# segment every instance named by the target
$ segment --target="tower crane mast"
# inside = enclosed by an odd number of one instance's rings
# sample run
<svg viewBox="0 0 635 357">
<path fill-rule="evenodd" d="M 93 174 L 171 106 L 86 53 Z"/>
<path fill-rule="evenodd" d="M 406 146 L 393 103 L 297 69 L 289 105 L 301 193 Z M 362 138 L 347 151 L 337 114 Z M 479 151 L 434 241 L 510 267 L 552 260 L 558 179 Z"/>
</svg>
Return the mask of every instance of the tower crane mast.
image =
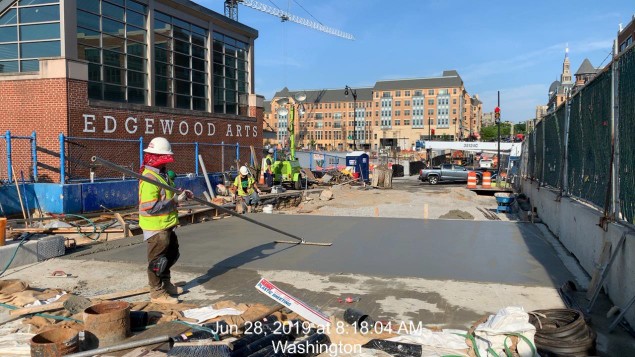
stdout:
<svg viewBox="0 0 635 357">
<path fill-rule="evenodd" d="M 254 0 L 225 0 L 224 6 L 225 16 L 237 21 L 238 21 L 238 5 L 239 3 L 243 5 L 280 18 L 283 22 L 288 21 L 296 23 L 325 33 L 350 40 L 354 40 L 354 36 L 345 32 L 322 24 L 311 20 L 294 15 L 288 12 L 259 2 Z"/>
</svg>

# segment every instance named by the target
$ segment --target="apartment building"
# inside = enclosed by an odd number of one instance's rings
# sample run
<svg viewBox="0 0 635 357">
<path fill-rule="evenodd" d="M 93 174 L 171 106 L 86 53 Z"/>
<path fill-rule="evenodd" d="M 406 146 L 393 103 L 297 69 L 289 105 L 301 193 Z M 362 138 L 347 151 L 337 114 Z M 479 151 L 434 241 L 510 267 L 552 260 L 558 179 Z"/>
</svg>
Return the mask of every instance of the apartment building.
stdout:
<svg viewBox="0 0 635 357">
<path fill-rule="evenodd" d="M 482 114 L 482 104 L 477 96 L 470 96 L 465 89 L 463 81 L 455 70 L 444 71 L 442 76 L 436 77 L 377 81 L 373 87 L 355 88 L 347 92 L 343 89 L 336 89 L 293 91 L 286 88 L 276 93 L 270 102 L 265 105 L 266 110 L 264 116 L 265 128 L 272 127 L 277 133 L 277 138 L 266 143 L 283 147 L 288 146 L 290 118 L 291 112 L 282 111 L 283 115 L 278 114 L 279 99 L 287 98 L 292 102 L 285 107 L 292 107 L 298 112 L 295 131 L 298 147 L 327 150 L 346 150 L 355 148 L 373 151 L 388 147 L 393 148 L 410 149 L 420 140 L 465 140 L 471 137 L 475 138 L 480 130 Z M 304 93 L 307 99 L 302 103 L 295 102 L 294 97 L 297 93 Z"/>
</svg>

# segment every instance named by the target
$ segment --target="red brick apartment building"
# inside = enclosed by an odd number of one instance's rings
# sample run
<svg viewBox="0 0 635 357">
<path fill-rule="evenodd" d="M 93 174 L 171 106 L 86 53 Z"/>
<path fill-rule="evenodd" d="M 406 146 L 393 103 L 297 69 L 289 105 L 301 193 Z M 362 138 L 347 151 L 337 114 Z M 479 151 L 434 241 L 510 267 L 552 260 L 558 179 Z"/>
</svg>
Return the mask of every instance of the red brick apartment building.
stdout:
<svg viewBox="0 0 635 357">
<path fill-rule="evenodd" d="M 194 162 L 191 145 L 177 145 L 183 143 L 258 145 L 262 143 L 263 99 L 254 93 L 254 42 L 258 35 L 256 30 L 187 0 L 72 0 L 8 1 L 0 2 L 0 130 L 15 136 L 30 136 L 35 130 L 40 180 L 59 182 L 60 133 L 66 137 L 64 148 L 69 160 L 63 169 L 67 176 L 71 170 L 80 170 L 72 159 L 86 160 L 92 155 L 99 155 L 138 170 L 140 139 L 146 144 L 155 136 L 165 136 L 173 143 L 178 158 L 187 155 L 187 163 Z M 31 153 L 13 140 L 12 160 L 15 170 L 27 171 Z M 200 149 L 215 169 L 218 158 L 210 147 Z M 5 148 L 0 153 L 0 179 L 7 179 Z"/>
<path fill-rule="evenodd" d="M 277 131 L 277 137 L 265 142 L 283 147 L 288 145 L 290 114 L 282 115 L 278 114 L 280 98 L 292 98 L 298 93 L 306 93 L 306 100 L 302 103 L 294 103 L 298 108 L 302 107 L 303 111 L 296 119 L 296 133 L 298 146 L 312 149 L 335 150 L 346 150 L 355 148 L 376 151 L 385 147 L 408 149 L 412 148 L 418 140 L 466 140 L 472 137 L 477 137 L 480 131 L 482 115 L 482 104 L 477 95 L 470 96 L 465 88 L 463 81 L 456 71 L 451 70 L 438 77 L 377 81 L 373 87 L 361 88 L 354 88 L 346 93 L 345 89 L 303 90 L 290 90 L 286 88 L 276 93 L 271 101 L 265 102 L 265 128 Z M 354 90 L 357 99 L 352 95 Z"/>
</svg>

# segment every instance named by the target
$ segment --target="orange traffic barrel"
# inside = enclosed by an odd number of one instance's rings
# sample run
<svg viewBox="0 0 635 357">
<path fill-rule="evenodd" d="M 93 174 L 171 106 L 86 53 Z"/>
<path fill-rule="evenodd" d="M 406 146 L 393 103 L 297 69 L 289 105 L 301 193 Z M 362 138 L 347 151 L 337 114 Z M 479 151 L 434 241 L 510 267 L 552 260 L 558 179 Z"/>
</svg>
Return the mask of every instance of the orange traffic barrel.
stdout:
<svg viewBox="0 0 635 357">
<path fill-rule="evenodd" d="M 482 184 L 482 188 L 491 188 L 491 172 L 487 171 L 486 171 L 484 172 L 483 173 Z"/>
<path fill-rule="evenodd" d="M 468 174 L 467 183 L 467 187 L 468 189 L 477 188 L 477 176 L 475 171 L 469 171 Z"/>
</svg>

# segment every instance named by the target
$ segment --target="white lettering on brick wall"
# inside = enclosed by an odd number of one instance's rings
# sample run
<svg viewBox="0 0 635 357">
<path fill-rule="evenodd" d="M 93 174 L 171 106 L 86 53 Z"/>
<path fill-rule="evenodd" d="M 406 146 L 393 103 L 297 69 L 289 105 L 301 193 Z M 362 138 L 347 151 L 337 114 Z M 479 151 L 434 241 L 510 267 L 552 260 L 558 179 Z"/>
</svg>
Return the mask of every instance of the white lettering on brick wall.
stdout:
<svg viewBox="0 0 635 357">
<path fill-rule="evenodd" d="M 95 115 L 89 115 L 85 114 L 83 115 L 84 121 L 84 128 L 83 132 L 86 133 L 94 133 L 95 131 L 94 123 L 95 119 Z"/>
<path fill-rule="evenodd" d="M 111 116 L 104 116 L 104 133 L 114 133 L 117 127 L 117 123 L 115 118 Z"/>
<path fill-rule="evenodd" d="M 136 133 L 137 129 L 138 129 L 137 122 L 137 118 L 132 117 L 128 117 L 125 122 L 125 128 L 128 133 L 132 134 Z M 129 126 L 129 124 L 131 121 L 135 123 L 134 124 L 132 127 L 132 130 Z"/>
<path fill-rule="evenodd" d="M 130 134 L 134 134 L 140 132 L 146 135 L 162 135 L 168 137 L 174 134 L 181 136 L 187 136 L 190 132 L 190 127 L 193 126 L 193 133 L 197 136 L 201 136 L 205 135 L 209 137 L 215 136 L 216 132 L 216 124 L 212 122 L 193 121 L 181 120 L 178 121 L 178 129 L 175 133 L 174 127 L 175 119 L 158 119 L 159 124 L 156 123 L 157 119 L 151 118 L 140 118 L 129 116 L 124 120 L 123 125 L 119 125 L 119 120 L 114 116 L 107 115 L 101 116 L 100 123 L 103 118 L 103 127 L 96 123 L 97 119 L 95 115 L 91 114 L 82 114 L 84 124 L 82 132 L 87 133 L 96 133 L 98 132 L 117 135 L 117 131 L 125 131 Z M 258 136 L 258 125 L 228 123 L 226 129 L 225 136 L 230 137 L 252 137 L 254 138 Z"/>
<path fill-rule="evenodd" d="M 145 129 L 145 134 L 154 134 L 154 119 L 150 118 L 146 118 L 145 121 L 146 131 Z"/>
<path fill-rule="evenodd" d="M 188 134 L 189 130 L 189 126 L 187 122 L 183 121 L 181 121 L 179 125 L 179 130 L 180 134 L 184 136 Z M 186 129 L 183 129 L 184 128 Z"/>
<path fill-rule="evenodd" d="M 162 127 L 163 133 L 164 135 L 167 134 L 171 135 L 172 133 L 173 128 L 174 120 L 166 120 L 162 119 L 160 120 Z"/>
<path fill-rule="evenodd" d="M 202 134 L 203 130 L 203 126 L 200 122 L 196 122 L 194 125 L 194 131 L 197 136 L 203 135 Z"/>
</svg>

